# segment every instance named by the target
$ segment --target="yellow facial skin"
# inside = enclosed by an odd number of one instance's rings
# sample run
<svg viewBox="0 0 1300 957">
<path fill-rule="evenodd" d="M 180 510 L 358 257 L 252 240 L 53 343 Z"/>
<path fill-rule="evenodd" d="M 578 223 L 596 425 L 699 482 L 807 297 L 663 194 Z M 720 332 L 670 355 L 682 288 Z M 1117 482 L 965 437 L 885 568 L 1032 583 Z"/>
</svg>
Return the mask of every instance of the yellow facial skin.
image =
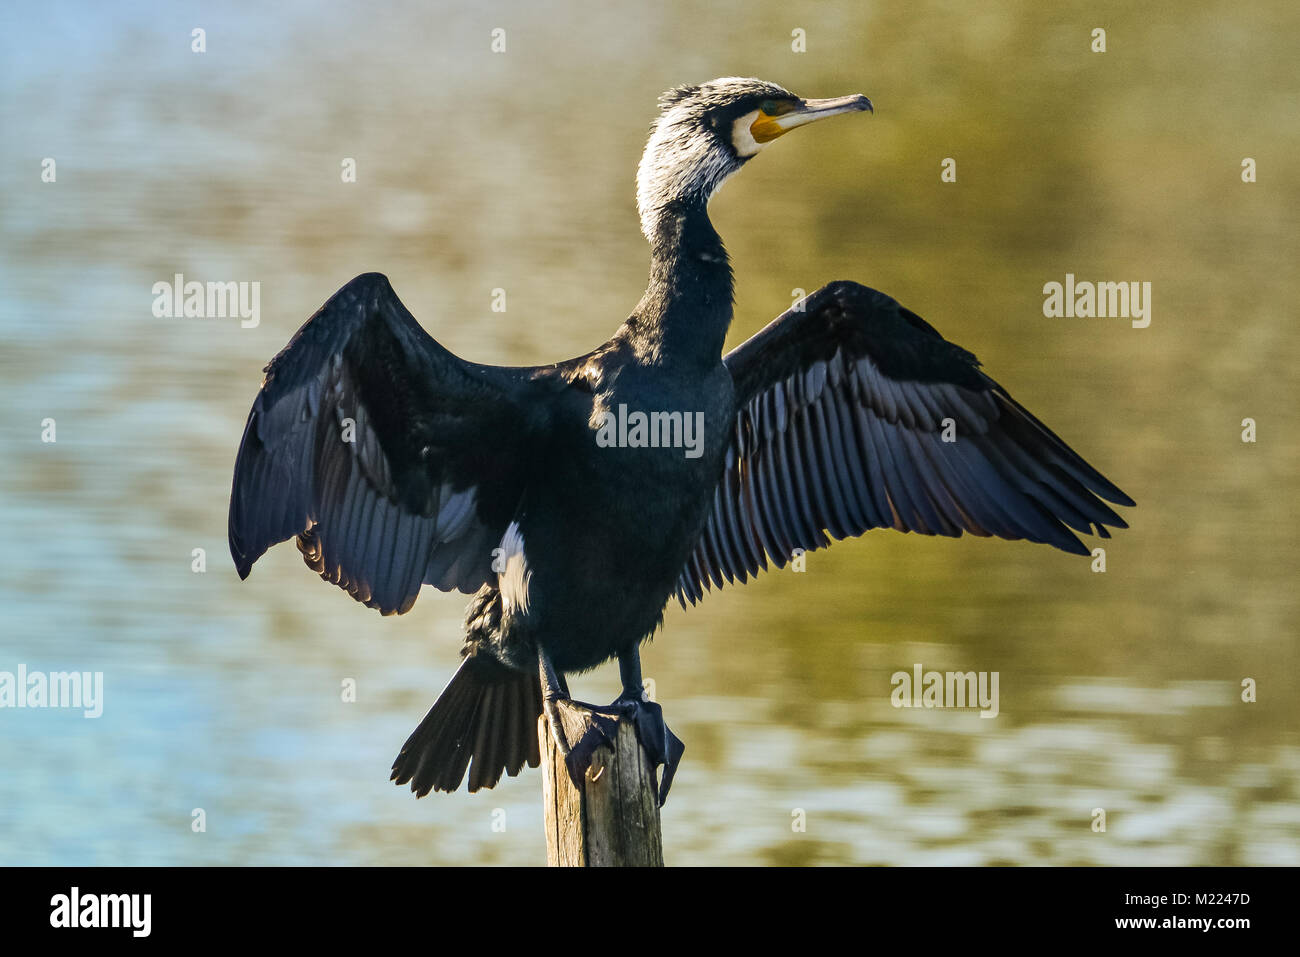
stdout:
<svg viewBox="0 0 1300 957">
<path fill-rule="evenodd" d="M 799 109 L 799 104 L 789 101 L 779 101 L 775 103 L 765 103 L 750 126 L 750 132 L 756 142 L 765 144 L 781 136 L 787 130 L 778 125 L 777 118 Z"/>
</svg>

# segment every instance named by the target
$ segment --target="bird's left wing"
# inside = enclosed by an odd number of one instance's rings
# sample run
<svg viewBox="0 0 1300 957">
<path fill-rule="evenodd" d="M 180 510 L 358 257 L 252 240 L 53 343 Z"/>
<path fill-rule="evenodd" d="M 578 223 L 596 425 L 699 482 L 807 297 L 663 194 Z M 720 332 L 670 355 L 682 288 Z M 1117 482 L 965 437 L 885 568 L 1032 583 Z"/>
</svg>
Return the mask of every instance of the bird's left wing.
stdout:
<svg viewBox="0 0 1300 957">
<path fill-rule="evenodd" d="M 782 568 L 797 550 L 807 551 L 879 527 L 956 537 L 963 533 L 1047 543 L 1072 553 L 1090 554 L 1070 530 L 1108 536 L 1107 526 L 1128 527 L 1103 500 L 1129 506 L 1135 503 L 980 370 L 976 359 L 888 296 L 855 283 L 838 281 L 818 290 L 723 358 L 734 379 L 738 412 L 726 462 L 702 535 L 678 581 L 678 601 L 696 603 L 711 586 L 746 579 L 771 562 Z"/>
</svg>

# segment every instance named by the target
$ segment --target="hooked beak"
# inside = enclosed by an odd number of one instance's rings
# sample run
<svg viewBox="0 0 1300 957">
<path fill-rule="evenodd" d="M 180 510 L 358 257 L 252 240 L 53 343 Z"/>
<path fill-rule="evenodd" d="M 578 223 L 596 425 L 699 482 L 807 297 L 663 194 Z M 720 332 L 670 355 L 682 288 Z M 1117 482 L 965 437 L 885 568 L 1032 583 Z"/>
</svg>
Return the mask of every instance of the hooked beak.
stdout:
<svg viewBox="0 0 1300 957">
<path fill-rule="evenodd" d="M 796 128 L 832 116 L 851 112 L 874 111 L 870 100 L 861 94 L 835 98 L 803 100 L 790 111 L 771 116 L 760 112 L 750 127 L 751 134 L 757 143 L 767 143 Z"/>
</svg>

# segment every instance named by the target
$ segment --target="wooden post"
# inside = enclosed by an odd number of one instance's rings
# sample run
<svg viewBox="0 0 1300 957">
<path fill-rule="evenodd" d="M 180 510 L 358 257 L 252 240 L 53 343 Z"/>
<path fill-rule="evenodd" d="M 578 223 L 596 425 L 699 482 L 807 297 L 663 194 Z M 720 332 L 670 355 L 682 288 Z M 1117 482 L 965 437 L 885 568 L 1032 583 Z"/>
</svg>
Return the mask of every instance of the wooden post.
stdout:
<svg viewBox="0 0 1300 957">
<path fill-rule="evenodd" d="M 546 714 L 541 715 L 538 726 L 543 776 L 543 790 L 548 866 L 663 866 L 659 811 L 654 773 L 629 720 L 619 720 L 616 749 L 604 744 L 597 749 L 581 789 L 575 786 L 551 734 Z M 589 711 L 567 702 L 558 702 L 568 741 L 575 742 L 586 728 Z"/>
</svg>

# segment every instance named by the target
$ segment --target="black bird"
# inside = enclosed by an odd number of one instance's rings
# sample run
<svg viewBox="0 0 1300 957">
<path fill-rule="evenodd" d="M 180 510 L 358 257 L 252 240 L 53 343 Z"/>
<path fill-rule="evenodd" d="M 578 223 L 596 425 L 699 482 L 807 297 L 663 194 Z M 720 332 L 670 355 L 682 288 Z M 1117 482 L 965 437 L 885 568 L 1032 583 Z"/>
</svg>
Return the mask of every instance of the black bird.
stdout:
<svg viewBox="0 0 1300 957">
<path fill-rule="evenodd" d="M 391 778 L 419 794 L 458 788 L 468 768 L 471 792 L 540 762 L 536 722 L 544 707 L 571 771 L 578 776 L 618 715 L 628 715 L 662 775 L 660 801 L 666 795 L 683 748 L 642 688 L 638 646 L 656 630 L 669 597 L 694 604 L 708 591 L 874 527 L 958 537 L 962 532 L 1043 543 L 1083 556 L 1090 553 L 1072 532 L 1104 536 L 1127 525 L 1105 502 L 1135 504 L 982 371 L 976 358 L 887 295 L 846 280 L 822 287 L 726 356 L 720 355 L 733 313 L 733 277 L 726 252 L 705 208 L 723 181 L 785 132 L 825 117 L 872 109 L 863 95 L 812 101 L 757 79 L 725 78 L 664 93 L 636 178 L 640 220 L 651 247 L 650 283 L 639 303 L 610 340 L 582 357 L 546 366 L 511 368 L 473 364 L 450 354 L 420 327 L 380 273 L 361 274 L 332 296 L 270 363 L 250 413 L 236 462 L 229 515 L 229 545 L 241 579 L 268 547 L 294 537 L 308 567 L 382 614 L 407 612 L 424 584 L 471 593 L 461 667 L 397 756 Z M 564 675 L 593 668 L 617 656 L 624 690 L 577 742 L 569 742 L 555 717 L 555 703 L 569 697 Z"/>
</svg>

